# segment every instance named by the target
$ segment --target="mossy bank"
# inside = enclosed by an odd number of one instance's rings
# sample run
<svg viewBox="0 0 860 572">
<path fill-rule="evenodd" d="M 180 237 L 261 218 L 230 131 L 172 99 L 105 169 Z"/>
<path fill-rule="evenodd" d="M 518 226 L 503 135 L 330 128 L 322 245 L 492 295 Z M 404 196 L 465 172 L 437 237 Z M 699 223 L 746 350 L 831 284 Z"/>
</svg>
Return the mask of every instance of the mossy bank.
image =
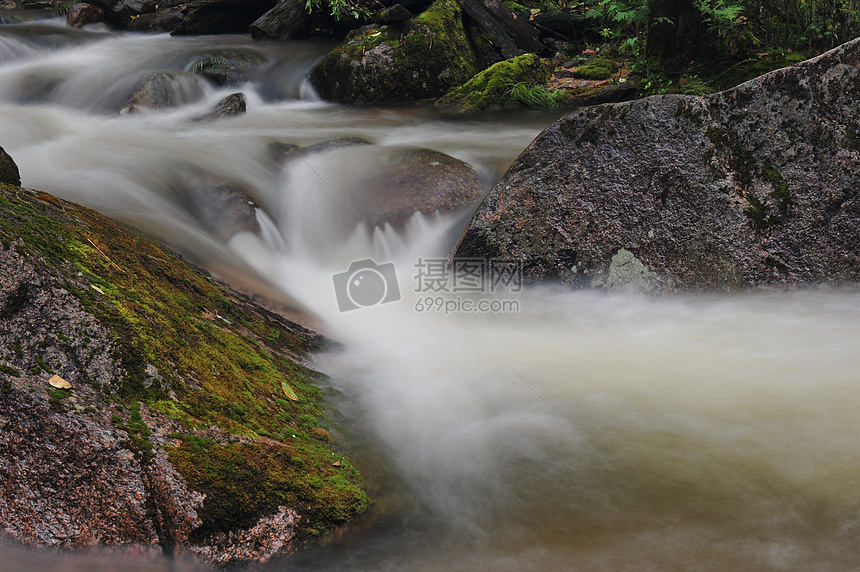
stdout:
<svg viewBox="0 0 860 572">
<path fill-rule="evenodd" d="M 39 498 L 42 513 L 15 504 L 2 524 L 7 533 L 21 542 L 75 547 L 92 544 L 142 544 L 157 550 L 197 553 L 216 563 L 267 559 L 360 514 L 370 505 L 359 472 L 334 444 L 323 399 L 328 381 L 308 366 L 307 352 L 321 346 L 325 339 L 222 285 L 148 238 L 93 211 L 36 191 L 0 184 L 0 382 L 0 424 L 4 424 L 0 468 L 9 498 Z M 129 526 L 116 530 L 116 519 L 94 507 L 59 524 L 40 522 L 38 514 L 78 514 L 85 492 L 42 488 L 41 463 L 48 471 L 56 459 L 66 459 L 79 476 L 102 466 L 121 483 L 140 483 L 138 489 L 113 486 L 118 506 L 126 493 L 140 501 L 139 509 L 128 513 Z M 279 515 L 293 530 L 274 544 L 260 524 Z M 33 447 L 34 436 L 75 429 L 74 435 L 41 449 Z M 32 475 L 18 471 L 11 458 L 26 459 Z M 66 379 L 72 389 L 53 388 L 48 379 Z"/>
</svg>

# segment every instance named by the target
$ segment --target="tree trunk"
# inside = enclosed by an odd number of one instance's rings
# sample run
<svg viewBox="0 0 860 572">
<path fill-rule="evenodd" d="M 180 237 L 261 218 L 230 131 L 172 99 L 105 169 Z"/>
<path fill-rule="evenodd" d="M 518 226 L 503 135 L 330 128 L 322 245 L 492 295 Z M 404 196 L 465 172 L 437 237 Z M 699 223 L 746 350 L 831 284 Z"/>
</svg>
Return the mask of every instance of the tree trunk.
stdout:
<svg viewBox="0 0 860 572">
<path fill-rule="evenodd" d="M 692 0 L 650 0 L 648 30 L 646 44 L 646 58 L 665 71 L 671 73 L 679 73 L 688 68 L 691 63 L 705 56 L 708 46 L 705 26 L 703 25 L 700 12 Z"/>
</svg>

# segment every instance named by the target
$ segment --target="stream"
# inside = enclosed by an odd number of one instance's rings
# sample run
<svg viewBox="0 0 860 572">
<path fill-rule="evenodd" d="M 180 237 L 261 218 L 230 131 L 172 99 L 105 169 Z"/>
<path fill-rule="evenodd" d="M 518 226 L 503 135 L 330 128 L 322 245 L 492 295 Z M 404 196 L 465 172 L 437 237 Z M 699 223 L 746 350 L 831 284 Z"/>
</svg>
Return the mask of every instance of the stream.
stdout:
<svg viewBox="0 0 860 572">
<path fill-rule="evenodd" d="M 316 356 L 317 366 L 331 377 L 344 438 L 364 475 L 374 504 L 369 512 L 335 536 L 296 555 L 268 563 L 265 570 L 519 571 L 528 570 L 850 570 L 860 559 L 860 293 L 822 288 L 806 291 L 652 297 L 565 290 L 548 286 L 492 293 L 428 295 L 420 286 L 420 269 L 447 256 L 469 214 L 428 219 L 416 214 L 403 233 L 355 224 L 338 192 L 358 172 L 378 168 L 383 155 L 334 151 L 280 166 L 270 158 L 273 142 L 307 145 L 340 137 L 362 137 L 382 148 L 421 147 L 443 152 L 473 165 L 487 191 L 526 146 L 562 113 L 501 112 L 461 115 L 439 112 L 426 105 L 355 109 L 319 101 L 304 78 L 312 65 L 332 44 L 309 42 L 256 43 L 244 36 L 178 38 L 71 29 L 51 19 L 0 26 L 0 144 L 19 164 L 23 186 L 43 190 L 103 212 L 155 236 L 211 272 L 317 316 L 319 328 L 344 345 L 342 351 Z M 217 48 L 253 53 L 265 62 L 243 86 L 224 88 L 182 74 L 175 89 L 189 96 L 178 107 L 120 113 L 130 87 L 152 71 L 188 71 L 195 59 Z M 243 185 L 259 207 L 260 236 L 240 232 L 226 240 L 192 213 L 184 189 L 197 176 L 222 177 Z M 385 302 L 341 313 L 333 278 L 364 258 L 392 266 Z M 214 121 L 195 120 L 236 90 L 245 93 L 246 114 Z M 467 311 L 480 300 L 490 302 L 483 311 Z"/>
</svg>

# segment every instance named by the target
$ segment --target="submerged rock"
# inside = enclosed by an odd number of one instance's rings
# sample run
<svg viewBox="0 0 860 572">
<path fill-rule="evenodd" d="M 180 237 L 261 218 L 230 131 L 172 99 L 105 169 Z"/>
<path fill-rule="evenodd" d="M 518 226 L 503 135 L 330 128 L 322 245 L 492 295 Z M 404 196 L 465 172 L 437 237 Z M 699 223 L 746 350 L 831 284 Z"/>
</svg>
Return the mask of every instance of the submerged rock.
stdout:
<svg viewBox="0 0 860 572">
<path fill-rule="evenodd" d="M 222 100 L 205 116 L 200 119 L 215 119 L 239 115 L 246 113 L 246 102 L 243 93 L 236 93 L 228 96 Z"/>
<path fill-rule="evenodd" d="M 476 60 L 465 32 L 462 12 L 455 0 L 437 0 L 428 10 L 400 25 L 365 26 L 349 33 L 345 43 L 322 58 L 312 69 L 309 78 L 314 88 L 323 99 L 342 103 L 371 104 L 389 103 L 438 97 L 453 87 L 466 81 L 477 72 Z"/>
<path fill-rule="evenodd" d="M 218 86 L 225 86 L 236 85 L 253 79 L 255 72 L 266 63 L 266 59 L 262 54 L 248 50 L 231 49 L 233 50 L 217 50 L 199 57 L 189 65 L 188 71 L 202 76 Z"/>
<path fill-rule="evenodd" d="M 289 159 L 289 167 L 297 172 L 312 171 L 304 162 L 316 159 L 319 170 L 325 165 L 323 173 L 328 187 L 338 195 L 331 201 L 345 203 L 350 211 L 343 221 L 344 228 L 334 228 L 338 224 L 332 220 L 332 232 L 350 231 L 356 222 L 364 222 L 369 228 L 390 226 L 397 231 L 402 231 L 417 212 L 429 217 L 470 212 L 480 200 L 483 190 L 477 173 L 470 165 L 446 154 L 427 149 L 413 148 L 388 148 L 370 144 L 359 138 L 346 138 L 324 142 L 304 148 L 294 148 L 286 152 L 285 158 Z"/>
<path fill-rule="evenodd" d="M 527 279 L 558 281 L 577 287 L 624 288 L 635 282 L 641 291 L 726 290 L 758 286 L 857 282 L 860 278 L 860 130 L 857 125 L 860 88 L 860 40 L 855 40 L 808 61 L 767 74 L 730 90 L 707 97 L 661 96 L 583 109 L 566 116 L 545 130 L 520 156 L 485 199 L 455 249 L 454 256 L 521 258 Z"/>
<path fill-rule="evenodd" d="M 135 90 L 127 104 L 123 105 L 125 110 L 132 111 L 139 107 L 154 109 L 169 107 L 174 107 L 194 102 L 200 98 L 204 92 L 200 78 L 194 74 L 186 72 L 166 71 L 152 74 L 145 78 Z"/>
</svg>

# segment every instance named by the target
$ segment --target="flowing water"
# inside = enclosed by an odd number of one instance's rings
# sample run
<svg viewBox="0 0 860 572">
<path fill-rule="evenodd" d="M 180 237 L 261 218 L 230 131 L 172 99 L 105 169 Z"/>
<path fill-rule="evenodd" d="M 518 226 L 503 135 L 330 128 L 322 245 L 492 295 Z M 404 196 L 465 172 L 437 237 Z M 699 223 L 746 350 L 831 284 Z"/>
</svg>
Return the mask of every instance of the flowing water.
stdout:
<svg viewBox="0 0 860 572">
<path fill-rule="evenodd" d="M 439 114 L 425 106 L 355 109 L 318 102 L 304 80 L 310 64 L 330 46 L 312 43 L 254 43 L 243 37 L 178 38 L 68 30 L 55 21 L 0 27 L 0 143 L 20 166 L 23 183 L 92 207 L 146 230 L 218 274 L 263 290 L 316 315 L 326 332 L 343 343 L 345 350 L 316 358 L 335 386 L 344 435 L 362 468 L 375 503 L 370 512 L 341 534 L 298 555 L 268 564 L 276 570 L 850 570 L 860 564 L 860 294 L 841 290 L 701 296 L 636 297 L 538 288 L 503 293 L 508 304 L 485 312 L 465 312 L 453 294 L 430 306 L 415 277 L 423 262 L 445 258 L 462 227 L 462 217 L 430 220 L 415 216 L 404 235 L 355 223 L 340 195 L 357 173 L 376 168 L 383 155 L 334 151 L 282 166 L 271 158 L 273 140 L 304 145 L 338 137 L 361 136 L 382 147 L 417 146 L 439 150 L 472 164 L 489 186 L 554 116 L 528 113 L 457 116 Z M 257 54 L 266 62 L 242 89 L 250 107 L 244 116 L 211 122 L 194 121 L 231 91 L 181 74 L 173 88 L 188 100 L 176 108 L 120 114 L 131 86 L 153 70 L 186 70 L 201 53 L 226 48 Z M 187 205 L 194 178 L 220 176 L 242 184 L 260 207 L 261 238 L 242 232 L 225 241 Z M 401 300 L 340 313 L 332 277 L 364 257 L 394 263 Z"/>
</svg>

